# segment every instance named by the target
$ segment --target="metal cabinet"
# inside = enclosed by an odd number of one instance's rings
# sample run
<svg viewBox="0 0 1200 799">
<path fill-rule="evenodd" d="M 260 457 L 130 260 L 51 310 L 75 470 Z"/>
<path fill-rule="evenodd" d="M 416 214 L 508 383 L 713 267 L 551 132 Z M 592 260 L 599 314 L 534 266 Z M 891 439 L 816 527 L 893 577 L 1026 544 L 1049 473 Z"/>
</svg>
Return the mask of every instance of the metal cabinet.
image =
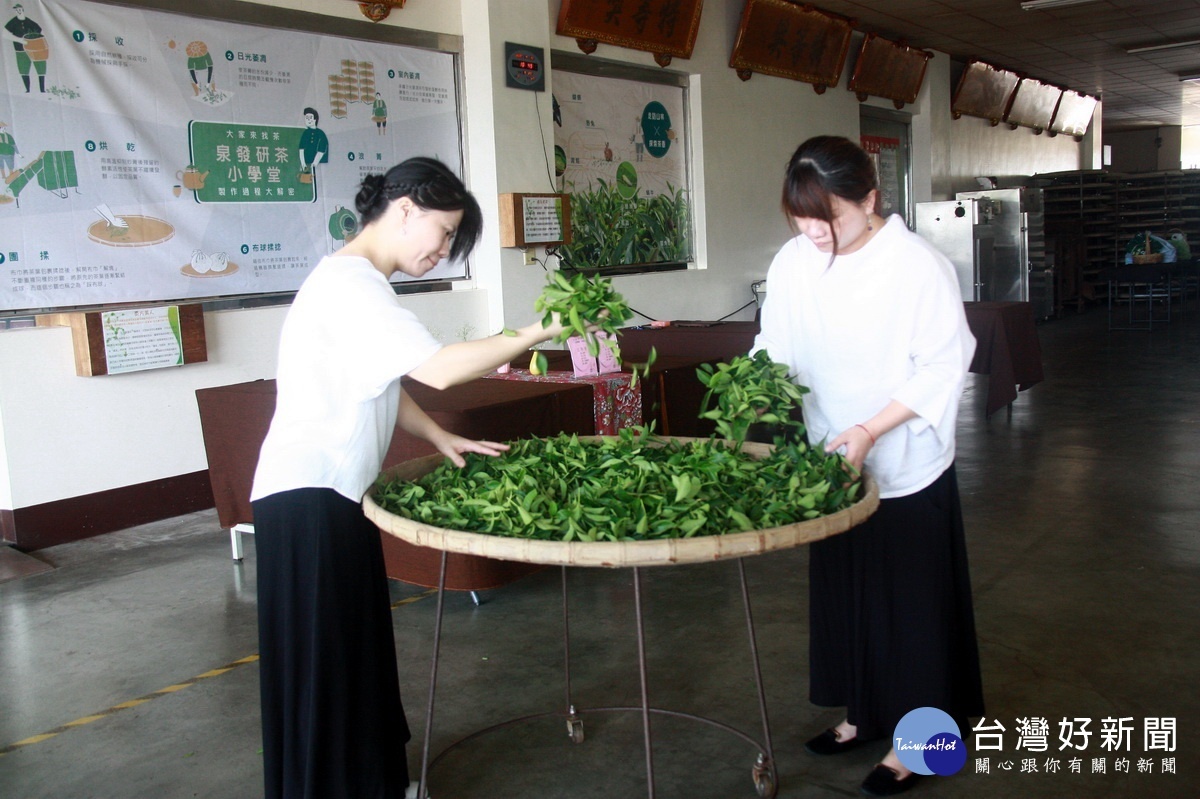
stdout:
<svg viewBox="0 0 1200 799">
<path fill-rule="evenodd" d="M 987 299 L 1013 301 L 1030 301 L 1034 306 L 1035 318 L 1045 318 L 1054 315 L 1055 300 L 1053 290 L 1055 283 L 1046 258 L 1044 224 L 1043 194 L 1041 188 L 1015 187 L 957 193 L 956 198 L 988 201 L 982 210 L 994 232 L 994 266 Z"/>
<path fill-rule="evenodd" d="M 983 211 L 990 201 L 974 199 L 963 200 L 916 203 L 915 224 L 916 232 L 925 238 L 954 264 L 963 301 L 975 301 L 1007 298 L 993 296 L 997 278 L 995 274 L 995 230 L 989 223 L 989 216 Z"/>
</svg>

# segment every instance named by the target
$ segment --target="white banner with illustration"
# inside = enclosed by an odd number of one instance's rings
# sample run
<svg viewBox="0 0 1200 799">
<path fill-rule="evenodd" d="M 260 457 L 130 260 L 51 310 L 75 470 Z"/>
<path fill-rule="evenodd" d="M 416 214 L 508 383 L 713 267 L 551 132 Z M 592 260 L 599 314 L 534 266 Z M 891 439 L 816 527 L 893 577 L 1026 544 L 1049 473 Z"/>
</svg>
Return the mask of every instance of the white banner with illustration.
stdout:
<svg viewBox="0 0 1200 799">
<path fill-rule="evenodd" d="M 362 178 L 416 154 L 438 157 L 458 172 L 461 156 L 453 55 L 395 45 L 215 21 L 81 1 L 24 0 L 5 11 L 0 76 L 0 311 L 295 291 L 315 262 L 358 232 L 353 200 Z M 424 279 L 465 277 L 465 264 L 444 264 Z"/>
<path fill-rule="evenodd" d="M 690 220 L 688 196 L 685 92 L 681 87 L 560 71 L 554 74 L 553 113 L 555 128 L 555 161 L 558 190 L 571 194 L 572 243 L 559 249 L 566 265 L 580 268 L 613 266 L 619 264 L 687 261 L 691 257 Z"/>
</svg>

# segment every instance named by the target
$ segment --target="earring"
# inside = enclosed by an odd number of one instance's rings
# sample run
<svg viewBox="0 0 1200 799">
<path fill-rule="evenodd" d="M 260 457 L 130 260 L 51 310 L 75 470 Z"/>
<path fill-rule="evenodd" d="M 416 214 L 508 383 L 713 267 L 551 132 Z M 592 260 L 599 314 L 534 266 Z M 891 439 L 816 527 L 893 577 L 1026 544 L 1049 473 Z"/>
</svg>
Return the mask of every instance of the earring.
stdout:
<svg viewBox="0 0 1200 799">
<path fill-rule="evenodd" d="M 874 229 L 873 225 L 873 221 L 870 214 L 868 214 L 867 223 L 867 231 L 873 231 Z"/>
</svg>

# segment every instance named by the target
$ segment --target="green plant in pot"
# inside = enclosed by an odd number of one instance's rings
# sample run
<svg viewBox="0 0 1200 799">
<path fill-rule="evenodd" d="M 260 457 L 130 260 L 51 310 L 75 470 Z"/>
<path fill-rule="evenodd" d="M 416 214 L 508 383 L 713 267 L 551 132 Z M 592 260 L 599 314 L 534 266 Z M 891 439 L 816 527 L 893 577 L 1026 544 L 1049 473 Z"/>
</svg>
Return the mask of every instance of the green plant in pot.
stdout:
<svg viewBox="0 0 1200 799">
<path fill-rule="evenodd" d="M 668 185 L 668 191 L 651 197 L 627 196 L 616 186 L 598 178 L 598 188 L 571 192 L 572 224 L 572 242 L 559 248 L 563 266 L 569 269 L 586 269 L 622 265 L 684 262 L 691 258 L 690 237 L 690 209 L 684 190 Z"/>
</svg>

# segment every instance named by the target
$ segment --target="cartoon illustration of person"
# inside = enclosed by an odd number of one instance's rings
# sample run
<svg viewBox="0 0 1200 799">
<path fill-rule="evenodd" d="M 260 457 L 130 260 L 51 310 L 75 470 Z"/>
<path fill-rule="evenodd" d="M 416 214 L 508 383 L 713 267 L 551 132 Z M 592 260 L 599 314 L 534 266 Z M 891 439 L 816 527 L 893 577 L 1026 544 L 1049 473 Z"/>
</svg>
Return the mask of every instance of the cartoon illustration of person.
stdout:
<svg viewBox="0 0 1200 799">
<path fill-rule="evenodd" d="M 301 136 L 299 144 L 299 152 L 300 164 L 303 172 L 315 172 L 315 164 L 328 162 L 329 143 L 325 134 L 317 125 L 319 121 L 319 114 L 313 107 L 306 107 L 303 112 L 306 129 Z"/>
<path fill-rule="evenodd" d="M 31 91 L 30 74 L 30 66 L 34 68 L 38 76 L 39 90 L 45 92 L 45 77 L 48 52 L 40 25 L 26 17 L 23 5 L 18 2 L 12 7 L 16 15 L 4 25 L 4 37 L 13 43 L 18 69 L 27 93 Z"/>
<path fill-rule="evenodd" d="M 372 120 L 376 123 L 377 129 L 379 135 L 384 135 L 387 122 L 387 107 L 385 102 L 382 98 L 381 93 L 376 91 L 372 111 Z"/>
<path fill-rule="evenodd" d="M 19 153 L 19 149 L 12 134 L 7 129 L 7 123 L 0 121 L 0 177 L 5 179 L 15 171 L 15 157 Z"/>
<path fill-rule="evenodd" d="M 644 144 L 644 136 L 640 117 L 635 117 L 635 127 L 633 132 L 629 138 L 629 142 L 635 146 L 635 160 L 639 162 L 643 161 L 645 147 Z M 643 135 L 643 141 L 638 141 L 639 135 Z"/>
<path fill-rule="evenodd" d="M 199 41 L 192 41 L 186 47 L 185 51 L 188 58 L 187 64 L 193 87 L 194 95 L 200 95 L 201 85 L 196 73 L 202 70 L 206 71 L 206 77 L 204 82 L 208 87 L 210 91 L 215 91 L 215 85 L 213 81 L 213 60 L 205 42 Z"/>
</svg>

